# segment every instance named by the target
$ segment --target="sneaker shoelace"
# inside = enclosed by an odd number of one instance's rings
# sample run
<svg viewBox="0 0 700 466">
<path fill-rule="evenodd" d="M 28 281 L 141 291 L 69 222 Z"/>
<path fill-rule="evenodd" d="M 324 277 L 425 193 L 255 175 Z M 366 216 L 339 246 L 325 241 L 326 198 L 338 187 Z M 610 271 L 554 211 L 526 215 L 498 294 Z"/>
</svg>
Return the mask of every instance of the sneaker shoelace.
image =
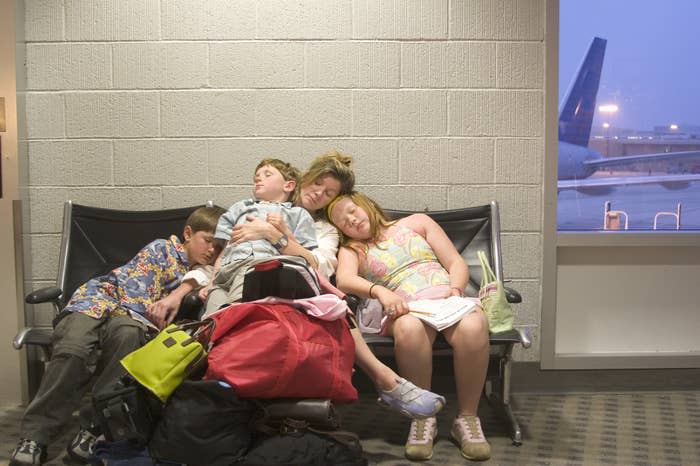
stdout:
<svg viewBox="0 0 700 466">
<path fill-rule="evenodd" d="M 479 418 L 475 416 L 460 416 L 457 421 L 460 428 L 466 437 L 468 441 L 473 442 L 485 442 L 485 438 L 481 427 Z"/>
<path fill-rule="evenodd" d="M 414 444 L 422 444 L 427 443 L 431 438 L 437 418 L 431 417 L 426 419 L 414 419 L 411 423 L 409 437 L 409 443 Z"/>
</svg>

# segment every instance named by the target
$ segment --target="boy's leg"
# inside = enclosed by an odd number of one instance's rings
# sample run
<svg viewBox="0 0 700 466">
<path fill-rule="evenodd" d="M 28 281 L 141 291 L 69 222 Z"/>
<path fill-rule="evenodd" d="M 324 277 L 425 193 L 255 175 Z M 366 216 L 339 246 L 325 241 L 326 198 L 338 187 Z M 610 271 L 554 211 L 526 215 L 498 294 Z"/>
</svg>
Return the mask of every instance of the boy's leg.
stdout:
<svg viewBox="0 0 700 466">
<path fill-rule="evenodd" d="M 102 353 L 101 360 L 101 371 L 93 386 L 93 392 L 98 393 L 112 384 L 127 373 L 120 362 L 123 357 L 141 347 L 146 343 L 146 326 L 128 316 L 119 315 L 108 318 L 100 331 L 100 337 Z"/>
<path fill-rule="evenodd" d="M 215 278 L 205 304 L 205 312 L 202 318 L 207 317 L 212 313 L 219 309 L 222 305 L 240 301 L 243 293 L 243 283 L 245 276 L 245 272 L 252 266 L 258 263 L 268 261 L 272 257 L 265 257 L 263 258 L 252 258 L 234 261 L 221 267 Z"/>
<path fill-rule="evenodd" d="M 28 406 L 22 420 L 21 433 L 22 437 L 46 445 L 51 442 L 70 418 L 73 412 L 78 406 L 88 386 L 91 374 L 87 362 L 90 355 L 94 350 L 99 339 L 98 334 L 101 321 L 77 312 L 68 315 L 59 322 L 54 331 L 54 343 L 52 356 L 44 374 L 37 394 Z"/>
<path fill-rule="evenodd" d="M 100 345 L 102 352 L 100 361 L 99 374 L 93 386 L 93 396 L 108 389 L 119 379 L 127 373 L 120 362 L 123 357 L 144 345 L 146 341 L 146 326 L 128 316 L 117 315 L 107 318 L 99 333 Z M 92 451 L 92 446 L 100 434 L 92 403 L 83 406 L 80 412 L 80 419 L 81 428 L 67 447 L 68 454 L 73 459 L 85 463 Z"/>
</svg>

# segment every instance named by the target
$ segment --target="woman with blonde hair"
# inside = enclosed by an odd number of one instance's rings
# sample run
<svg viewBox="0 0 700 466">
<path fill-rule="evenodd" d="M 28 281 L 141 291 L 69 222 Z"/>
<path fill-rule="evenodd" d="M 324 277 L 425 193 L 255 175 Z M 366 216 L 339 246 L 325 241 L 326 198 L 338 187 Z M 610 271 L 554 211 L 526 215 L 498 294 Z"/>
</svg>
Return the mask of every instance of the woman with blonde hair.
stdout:
<svg viewBox="0 0 700 466">
<path fill-rule="evenodd" d="M 266 239 L 272 244 L 279 244 L 280 240 L 287 244 L 281 252 L 286 255 L 297 255 L 305 258 L 319 274 L 329 279 L 336 271 L 339 235 L 335 227 L 325 219 L 325 209 L 333 199 L 339 195 L 352 191 L 355 181 L 351 157 L 334 150 L 317 157 L 302 176 L 300 188 L 293 204 L 303 207 L 310 212 L 314 219 L 317 247 L 309 251 L 297 242 L 292 233 L 280 218 L 269 217 L 265 220 L 253 217 L 248 218 L 249 222 L 244 224 L 235 226 L 231 238 L 232 243 L 259 239 Z M 418 387 L 409 381 L 400 377 L 390 368 L 377 359 L 365 342 L 358 328 L 351 321 L 351 331 L 355 345 L 355 363 L 365 372 L 375 385 L 379 394 L 379 402 L 411 418 L 423 418 L 433 416 L 445 405 L 445 398 Z"/>
</svg>

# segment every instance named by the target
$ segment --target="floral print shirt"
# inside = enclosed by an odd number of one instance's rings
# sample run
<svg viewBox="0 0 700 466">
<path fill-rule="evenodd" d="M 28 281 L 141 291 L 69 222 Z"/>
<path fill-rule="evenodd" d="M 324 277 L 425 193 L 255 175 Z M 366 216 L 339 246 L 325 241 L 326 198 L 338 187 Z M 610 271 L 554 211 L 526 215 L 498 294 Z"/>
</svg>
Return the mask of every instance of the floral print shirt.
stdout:
<svg viewBox="0 0 700 466">
<path fill-rule="evenodd" d="M 392 225 L 387 229 L 384 239 L 373 245 L 369 246 L 364 260 L 360 262 L 359 271 L 360 275 L 370 281 L 381 285 L 395 292 L 408 301 L 416 299 L 428 298 L 423 293 L 434 290 L 438 291 L 438 296 L 443 297 L 448 290 L 450 282 L 448 273 L 440 263 L 433 250 L 423 237 L 405 226 Z"/>
<path fill-rule="evenodd" d="M 127 315 L 149 326 L 154 325 L 144 316 L 148 306 L 165 297 L 178 286 L 189 267 L 184 246 L 177 236 L 173 235 L 168 240 L 158 239 L 148 244 L 132 259 L 127 263 L 102 276 L 91 279 L 76 290 L 64 310 L 72 312 L 81 312 L 93 318 L 100 319 L 106 315 Z"/>
</svg>

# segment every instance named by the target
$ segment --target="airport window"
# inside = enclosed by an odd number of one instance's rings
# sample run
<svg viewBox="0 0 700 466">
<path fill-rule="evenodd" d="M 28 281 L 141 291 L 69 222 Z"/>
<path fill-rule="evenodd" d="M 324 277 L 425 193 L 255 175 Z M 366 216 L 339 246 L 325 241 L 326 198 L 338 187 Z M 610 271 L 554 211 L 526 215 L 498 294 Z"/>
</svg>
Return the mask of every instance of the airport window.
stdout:
<svg viewBox="0 0 700 466">
<path fill-rule="evenodd" d="M 640 230 L 683 230 L 700 231 L 700 88 L 697 84 L 700 67 L 696 52 L 697 20 L 700 15 L 700 3 L 695 0 L 619 2 L 562 0 L 560 4 L 559 133 L 557 224 L 559 231 Z"/>
</svg>

